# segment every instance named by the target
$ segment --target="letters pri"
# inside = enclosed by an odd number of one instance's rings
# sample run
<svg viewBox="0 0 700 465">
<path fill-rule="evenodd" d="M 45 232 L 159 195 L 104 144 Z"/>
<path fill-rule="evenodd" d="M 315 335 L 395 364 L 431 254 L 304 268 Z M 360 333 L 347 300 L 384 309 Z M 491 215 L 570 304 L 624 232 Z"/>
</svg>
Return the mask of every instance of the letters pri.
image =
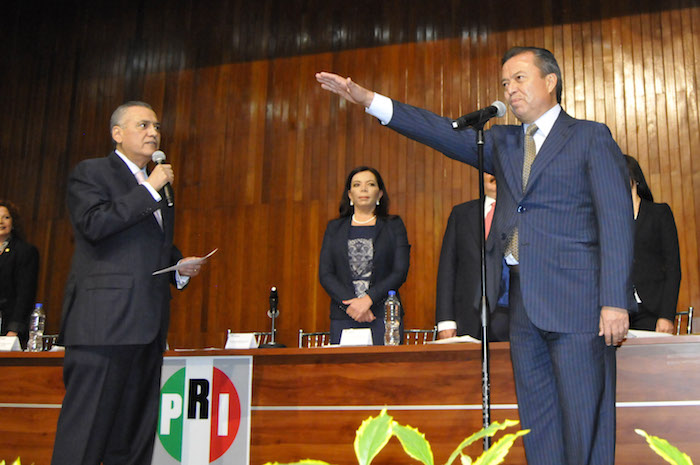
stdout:
<svg viewBox="0 0 700 465">
<path fill-rule="evenodd" d="M 214 464 L 249 465 L 250 413 L 252 359 L 248 357 L 189 357 L 177 358 L 165 357 L 161 385 L 160 406 L 156 445 L 153 464 L 164 465 L 174 464 L 203 465 Z"/>
</svg>

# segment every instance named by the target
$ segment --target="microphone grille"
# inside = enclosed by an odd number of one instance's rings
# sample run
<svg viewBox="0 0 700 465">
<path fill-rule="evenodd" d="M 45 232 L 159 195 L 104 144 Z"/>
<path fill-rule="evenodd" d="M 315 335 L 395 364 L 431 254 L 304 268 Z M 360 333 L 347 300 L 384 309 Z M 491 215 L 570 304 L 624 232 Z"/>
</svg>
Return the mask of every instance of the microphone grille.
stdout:
<svg viewBox="0 0 700 465">
<path fill-rule="evenodd" d="M 502 102 L 497 100 L 492 103 L 492 107 L 493 106 L 497 108 L 497 112 L 496 116 L 499 117 L 503 117 L 506 113 L 507 109 L 505 104 Z"/>
<path fill-rule="evenodd" d="M 161 163 L 165 161 L 166 160 L 166 156 L 163 151 L 159 150 L 156 151 L 152 153 L 152 161 L 156 163 Z"/>
</svg>

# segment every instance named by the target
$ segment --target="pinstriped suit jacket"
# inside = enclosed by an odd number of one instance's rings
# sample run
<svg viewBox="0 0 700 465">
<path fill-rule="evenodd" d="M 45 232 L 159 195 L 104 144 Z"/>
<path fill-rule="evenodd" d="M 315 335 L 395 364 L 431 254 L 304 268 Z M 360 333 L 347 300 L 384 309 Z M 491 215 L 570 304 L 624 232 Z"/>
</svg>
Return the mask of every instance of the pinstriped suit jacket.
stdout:
<svg viewBox="0 0 700 465">
<path fill-rule="evenodd" d="M 485 132 L 485 171 L 497 177 L 498 195 L 491 234 L 495 234 L 498 240 L 488 242 L 488 253 L 502 255 L 509 236 L 516 225 L 519 229 L 520 249 L 520 278 L 524 305 L 532 322 L 540 329 L 557 332 L 598 332 L 601 305 L 635 309 L 631 280 L 634 228 L 629 181 L 624 159 L 608 128 L 603 124 L 575 119 L 562 111 L 533 163 L 526 192 L 522 192 L 522 177 L 524 133 L 520 125 L 496 125 Z M 453 131 L 450 119 L 438 116 L 431 112 L 394 101 L 394 111 L 389 127 L 408 137 L 432 147 L 451 158 L 476 166 L 477 156 L 474 130 Z"/>
</svg>

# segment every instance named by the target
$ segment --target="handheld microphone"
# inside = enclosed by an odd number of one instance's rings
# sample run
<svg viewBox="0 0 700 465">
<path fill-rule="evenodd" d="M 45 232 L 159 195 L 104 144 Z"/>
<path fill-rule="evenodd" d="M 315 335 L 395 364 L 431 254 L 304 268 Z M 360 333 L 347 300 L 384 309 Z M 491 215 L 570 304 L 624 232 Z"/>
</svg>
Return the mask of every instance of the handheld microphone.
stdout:
<svg viewBox="0 0 700 465">
<path fill-rule="evenodd" d="M 462 116 L 452 122 L 453 129 L 457 130 L 461 130 L 467 127 L 474 126 L 481 126 L 494 116 L 501 117 L 505 115 L 506 111 L 506 107 L 504 103 L 497 100 L 487 107 Z"/>
<path fill-rule="evenodd" d="M 168 207 L 172 207 L 174 204 L 172 187 L 171 187 L 170 183 L 166 183 L 163 188 L 166 200 Z M 164 152 L 160 150 L 156 150 L 152 155 L 152 161 L 157 164 L 163 164 L 166 159 Z"/>
<path fill-rule="evenodd" d="M 277 288 L 273 286 L 270 291 L 269 302 L 269 308 L 270 306 L 269 315 L 272 316 L 272 315 L 276 316 L 279 314 L 277 309 L 278 305 L 278 295 Z"/>
</svg>

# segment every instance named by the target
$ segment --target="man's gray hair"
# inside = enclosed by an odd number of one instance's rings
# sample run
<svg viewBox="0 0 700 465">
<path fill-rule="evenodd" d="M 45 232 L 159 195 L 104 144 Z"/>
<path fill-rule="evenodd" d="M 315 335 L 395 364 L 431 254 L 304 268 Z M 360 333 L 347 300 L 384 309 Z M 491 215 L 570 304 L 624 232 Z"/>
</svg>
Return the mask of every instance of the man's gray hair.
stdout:
<svg viewBox="0 0 700 465">
<path fill-rule="evenodd" d="M 149 104 L 142 101 L 128 101 L 116 108 L 112 115 L 110 119 L 110 136 L 113 126 L 121 126 L 125 112 L 131 107 L 139 106 L 140 107 L 144 107 L 153 110 L 153 108 Z"/>
</svg>

